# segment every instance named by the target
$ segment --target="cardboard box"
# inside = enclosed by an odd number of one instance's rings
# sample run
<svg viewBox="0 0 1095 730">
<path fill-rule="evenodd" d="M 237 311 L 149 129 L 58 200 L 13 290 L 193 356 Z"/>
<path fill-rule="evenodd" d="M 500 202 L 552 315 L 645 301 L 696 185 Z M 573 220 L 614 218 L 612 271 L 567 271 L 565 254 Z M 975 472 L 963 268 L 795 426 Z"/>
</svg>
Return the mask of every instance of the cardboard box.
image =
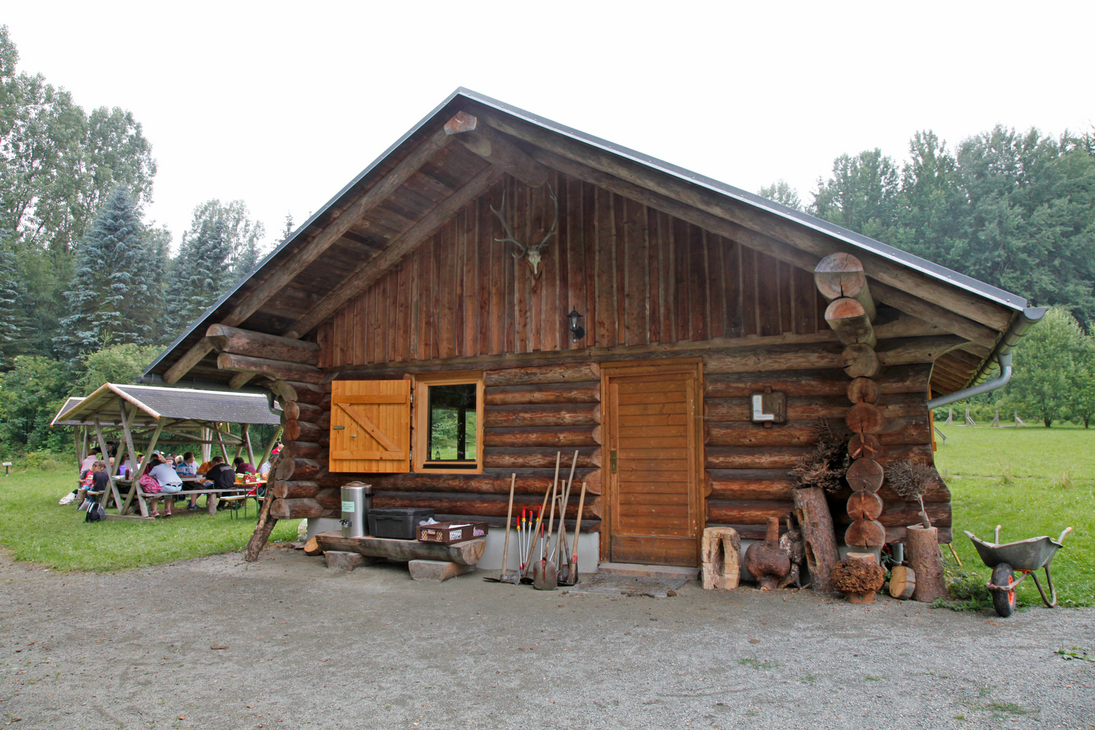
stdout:
<svg viewBox="0 0 1095 730">
<path fill-rule="evenodd" d="M 422 542 L 445 544 L 451 544 L 477 538 L 485 537 L 488 531 L 488 523 L 480 522 L 448 522 L 424 525 L 418 525 L 417 530 L 417 539 Z"/>
</svg>

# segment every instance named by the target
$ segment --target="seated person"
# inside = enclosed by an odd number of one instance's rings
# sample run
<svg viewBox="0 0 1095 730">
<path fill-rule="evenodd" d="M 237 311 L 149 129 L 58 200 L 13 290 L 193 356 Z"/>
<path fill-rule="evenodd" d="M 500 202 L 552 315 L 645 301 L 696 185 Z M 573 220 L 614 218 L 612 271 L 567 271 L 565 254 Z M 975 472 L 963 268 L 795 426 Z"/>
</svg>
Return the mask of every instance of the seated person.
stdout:
<svg viewBox="0 0 1095 730">
<path fill-rule="evenodd" d="M 150 459 L 150 465 L 146 471 L 159 483 L 162 493 L 169 494 L 182 491 L 182 481 L 171 466 L 158 455 L 153 455 Z M 171 516 L 174 497 L 166 496 L 165 501 L 165 517 Z M 153 497 L 151 501 L 153 517 L 158 517 L 159 513 L 157 509 L 158 497 Z"/>
<path fill-rule="evenodd" d="M 90 495 L 93 501 L 98 501 L 100 495 L 105 493 L 109 487 L 110 481 L 106 463 L 101 460 L 96 460 L 93 464 L 90 472 L 92 479 L 90 486 L 79 489 L 77 501 L 81 505 L 85 498 L 89 498 L 89 493 L 98 493 Z"/>
<path fill-rule="evenodd" d="M 181 477 L 197 477 L 197 467 L 193 453 L 188 451 L 179 457 L 175 465 L 175 471 Z"/>
<path fill-rule="evenodd" d="M 266 460 L 259 468 L 259 474 L 263 479 L 267 479 L 272 468 L 271 460 Z"/>
<path fill-rule="evenodd" d="M 213 466 L 206 474 L 206 480 L 204 483 L 208 488 L 224 490 L 231 490 L 236 487 L 235 482 L 235 472 L 232 466 L 224 462 L 223 457 L 218 456 L 213 458 Z M 217 496 L 212 494 L 207 497 L 207 508 L 214 508 L 217 500 Z"/>
<path fill-rule="evenodd" d="M 236 457 L 233 462 L 234 466 L 234 470 L 236 474 L 256 474 L 256 469 L 254 465 L 246 461 L 241 457 Z"/>
</svg>

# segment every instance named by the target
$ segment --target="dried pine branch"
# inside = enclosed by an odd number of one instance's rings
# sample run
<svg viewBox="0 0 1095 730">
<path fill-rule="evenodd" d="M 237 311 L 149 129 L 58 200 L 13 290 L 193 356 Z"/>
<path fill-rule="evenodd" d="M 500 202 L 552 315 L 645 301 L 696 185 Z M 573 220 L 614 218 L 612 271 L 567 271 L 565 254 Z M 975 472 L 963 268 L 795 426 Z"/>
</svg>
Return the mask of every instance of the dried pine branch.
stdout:
<svg viewBox="0 0 1095 730">
<path fill-rule="evenodd" d="M 924 508 L 923 498 L 937 474 L 936 470 L 931 466 L 908 460 L 902 460 L 893 463 L 886 468 L 886 484 L 906 501 L 919 503 L 921 523 L 926 527 L 932 526 Z"/>
<path fill-rule="evenodd" d="M 814 433 L 816 441 L 814 450 L 801 458 L 790 472 L 795 488 L 818 487 L 828 492 L 840 491 L 844 484 L 844 476 L 850 463 L 850 458 L 847 452 L 848 436 L 834 430 L 828 421 L 819 418 L 814 427 Z"/>
</svg>

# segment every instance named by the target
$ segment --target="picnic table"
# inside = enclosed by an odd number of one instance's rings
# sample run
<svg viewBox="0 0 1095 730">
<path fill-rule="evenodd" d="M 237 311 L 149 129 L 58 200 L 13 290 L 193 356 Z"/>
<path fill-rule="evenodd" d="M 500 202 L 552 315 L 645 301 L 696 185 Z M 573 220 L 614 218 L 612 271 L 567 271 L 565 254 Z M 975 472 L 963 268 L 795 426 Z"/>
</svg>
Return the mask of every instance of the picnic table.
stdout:
<svg viewBox="0 0 1095 730">
<path fill-rule="evenodd" d="M 244 502 L 250 497 L 258 502 L 263 499 L 257 495 L 257 490 L 265 485 L 267 481 L 260 479 L 255 481 L 239 482 L 226 489 L 205 486 L 203 477 L 183 476 L 183 490 L 176 492 L 165 492 L 149 493 L 141 489 L 137 480 L 111 477 L 111 495 L 118 510 L 118 514 L 123 517 L 135 501 L 143 519 L 151 516 L 146 501 L 150 499 L 173 499 L 179 496 L 192 496 L 207 495 L 207 510 L 210 515 L 216 514 L 217 504 L 219 500 Z M 104 498 L 104 507 L 108 506 Z"/>
</svg>

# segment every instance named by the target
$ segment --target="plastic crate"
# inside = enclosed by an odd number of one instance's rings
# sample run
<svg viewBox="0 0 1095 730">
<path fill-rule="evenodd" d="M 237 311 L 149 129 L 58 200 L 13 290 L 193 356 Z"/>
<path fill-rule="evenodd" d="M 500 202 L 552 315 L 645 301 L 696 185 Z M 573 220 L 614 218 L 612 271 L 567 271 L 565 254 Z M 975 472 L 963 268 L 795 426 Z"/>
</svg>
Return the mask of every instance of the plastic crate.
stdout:
<svg viewBox="0 0 1095 730">
<path fill-rule="evenodd" d="M 435 510 L 427 508 L 382 508 L 369 510 L 368 517 L 369 535 L 374 537 L 412 540 L 416 540 L 416 528 L 420 522 L 433 518 Z"/>
</svg>

